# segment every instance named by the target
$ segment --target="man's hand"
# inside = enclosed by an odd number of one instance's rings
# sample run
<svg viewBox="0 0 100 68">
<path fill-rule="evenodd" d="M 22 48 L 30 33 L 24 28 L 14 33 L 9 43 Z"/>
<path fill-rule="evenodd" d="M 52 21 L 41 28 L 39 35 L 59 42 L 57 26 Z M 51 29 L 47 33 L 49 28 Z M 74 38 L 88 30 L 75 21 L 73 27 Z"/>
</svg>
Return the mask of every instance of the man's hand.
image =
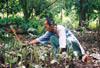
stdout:
<svg viewBox="0 0 100 68">
<path fill-rule="evenodd" d="M 29 43 L 29 41 L 24 41 L 24 43 L 22 44 L 25 48 Z"/>
<path fill-rule="evenodd" d="M 27 45 L 31 45 L 36 43 L 40 43 L 36 40 L 32 40 L 32 41 L 24 43 L 23 46 L 27 47 L 25 46 Z"/>
<path fill-rule="evenodd" d="M 24 43 L 23 46 L 26 46 L 28 44 Z"/>
<path fill-rule="evenodd" d="M 25 43 L 24 42 L 23 47 L 25 47 L 29 44 Z"/>
</svg>

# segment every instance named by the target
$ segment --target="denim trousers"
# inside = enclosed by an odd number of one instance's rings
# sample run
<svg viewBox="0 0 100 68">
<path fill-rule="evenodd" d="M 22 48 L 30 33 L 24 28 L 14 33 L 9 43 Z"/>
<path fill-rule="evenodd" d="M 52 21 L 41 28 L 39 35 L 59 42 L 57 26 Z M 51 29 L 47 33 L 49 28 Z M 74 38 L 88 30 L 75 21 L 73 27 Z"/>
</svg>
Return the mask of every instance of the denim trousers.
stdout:
<svg viewBox="0 0 100 68">
<path fill-rule="evenodd" d="M 84 50 L 77 39 L 74 37 L 72 36 L 66 39 L 66 51 L 72 50 L 72 53 L 75 55 L 73 56 L 80 57 L 83 53 L 84 55 Z M 56 54 L 58 53 L 59 45 L 59 38 L 55 35 L 54 35 L 50 37 L 50 42 L 52 46 L 53 50 L 53 58 L 56 58 Z"/>
</svg>

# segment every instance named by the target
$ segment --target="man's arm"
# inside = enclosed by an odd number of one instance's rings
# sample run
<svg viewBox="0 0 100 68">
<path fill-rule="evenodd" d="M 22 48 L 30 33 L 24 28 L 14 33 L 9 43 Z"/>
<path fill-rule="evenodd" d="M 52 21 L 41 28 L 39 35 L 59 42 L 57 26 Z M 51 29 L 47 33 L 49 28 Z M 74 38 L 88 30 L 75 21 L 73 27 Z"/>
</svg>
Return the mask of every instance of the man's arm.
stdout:
<svg viewBox="0 0 100 68">
<path fill-rule="evenodd" d="M 27 44 L 31 45 L 37 43 L 39 43 L 39 41 L 35 39 L 36 40 L 33 40 L 28 43 L 24 43 L 23 46 L 26 46 Z"/>
<path fill-rule="evenodd" d="M 39 43 L 39 41 L 37 40 L 33 40 L 28 43 L 31 45 L 37 43 Z"/>
<path fill-rule="evenodd" d="M 47 42 L 48 41 L 50 37 L 50 33 L 48 32 L 45 33 L 45 34 L 38 38 L 29 42 L 30 45 L 37 43 L 43 43 L 43 44 Z"/>
<path fill-rule="evenodd" d="M 44 35 L 36 39 L 31 41 L 28 43 L 30 45 L 37 43 L 42 43 L 43 44 L 47 42 L 48 42 L 49 39 L 51 34 L 48 32 L 47 31 Z M 26 44 L 24 44 L 22 45 L 28 45 Z"/>
</svg>

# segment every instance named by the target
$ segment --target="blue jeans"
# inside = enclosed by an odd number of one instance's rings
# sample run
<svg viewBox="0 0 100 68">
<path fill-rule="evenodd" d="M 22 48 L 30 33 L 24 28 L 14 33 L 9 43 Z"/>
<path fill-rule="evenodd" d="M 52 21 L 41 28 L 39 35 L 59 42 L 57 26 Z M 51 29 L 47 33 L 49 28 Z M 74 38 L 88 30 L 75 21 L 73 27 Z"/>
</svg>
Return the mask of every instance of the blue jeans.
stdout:
<svg viewBox="0 0 100 68">
<path fill-rule="evenodd" d="M 66 49 L 72 49 L 74 55 L 78 57 L 82 55 L 82 49 L 81 48 L 82 48 L 81 46 L 77 40 L 71 37 L 71 39 L 69 38 L 66 40 Z M 53 57 L 56 58 L 56 55 L 58 53 L 58 47 L 59 47 L 59 38 L 56 35 L 54 35 L 50 37 L 50 43 L 51 43 L 53 50 Z M 75 52 L 76 52 L 76 53 Z M 74 53 L 75 53 L 75 54 Z"/>
</svg>

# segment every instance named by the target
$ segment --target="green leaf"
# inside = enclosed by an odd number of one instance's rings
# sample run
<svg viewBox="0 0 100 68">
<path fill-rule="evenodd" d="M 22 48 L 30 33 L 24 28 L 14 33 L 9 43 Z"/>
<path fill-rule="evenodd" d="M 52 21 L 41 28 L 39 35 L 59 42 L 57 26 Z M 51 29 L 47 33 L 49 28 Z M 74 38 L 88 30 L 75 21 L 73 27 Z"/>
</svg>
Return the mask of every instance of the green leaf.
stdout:
<svg viewBox="0 0 100 68">
<path fill-rule="evenodd" d="M 98 14 L 100 17 L 100 12 Z"/>
<path fill-rule="evenodd" d="M 15 57 L 12 62 L 12 63 L 16 63 L 18 59 L 18 57 Z"/>
<path fill-rule="evenodd" d="M 12 60 L 8 57 L 7 56 L 6 60 L 9 64 L 11 61 Z"/>
<path fill-rule="evenodd" d="M 39 34 L 40 32 L 41 34 L 43 27 L 39 25 L 38 25 Z"/>
</svg>

